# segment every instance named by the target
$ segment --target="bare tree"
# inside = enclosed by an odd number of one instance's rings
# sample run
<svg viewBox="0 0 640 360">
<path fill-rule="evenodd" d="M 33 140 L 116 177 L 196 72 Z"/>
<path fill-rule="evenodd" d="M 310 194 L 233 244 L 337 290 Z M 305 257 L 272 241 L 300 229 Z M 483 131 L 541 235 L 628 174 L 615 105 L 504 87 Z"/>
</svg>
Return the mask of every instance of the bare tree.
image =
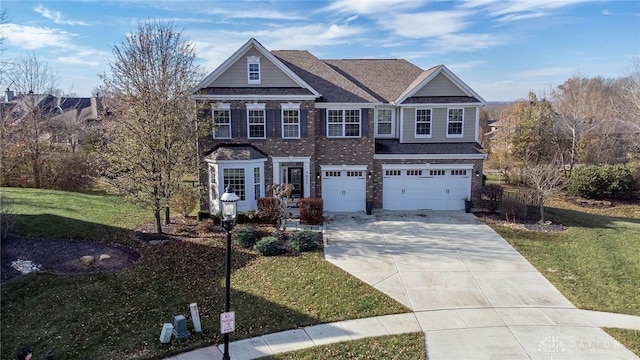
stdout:
<svg viewBox="0 0 640 360">
<path fill-rule="evenodd" d="M 616 141 L 615 135 L 616 129 L 613 100 L 612 81 L 601 77 L 587 78 L 583 77 L 578 74 L 563 83 L 554 90 L 553 96 L 556 101 L 554 107 L 559 114 L 558 123 L 566 143 L 567 163 L 570 172 L 574 165 L 579 160 L 585 163 L 611 162 L 615 155 L 612 151 L 605 150 L 617 147 L 610 142 Z M 609 146 L 604 145 L 609 142 Z"/>
<path fill-rule="evenodd" d="M 51 108 L 53 100 L 52 93 L 57 81 L 57 76 L 49 67 L 47 63 L 41 61 L 35 55 L 31 54 L 22 58 L 12 66 L 8 73 L 8 77 L 18 95 L 18 100 L 13 103 L 10 109 L 3 111 L 2 128 L 3 144 L 2 157 L 3 163 L 11 159 L 28 163 L 31 172 L 29 185 L 37 188 L 41 187 L 43 163 L 46 145 L 49 141 L 50 131 Z M 5 169 L 7 164 L 3 164 L 3 172 Z"/>
<path fill-rule="evenodd" d="M 192 158 L 195 154 L 195 123 L 193 105 L 190 99 L 190 92 L 200 75 L 196 65 L 194 48 L 171 23 L 149 20 L 138 24 L 137 31 L 127 37 L 125 42 L 113 47 L 114 60 L 110 64 L 112 75 L 104 78 L 105 87 L 110 96 L 109 110 L 113 112 L 110 122 L 110 141 L 108 147 L 109 177 L 120 192 L 150 207 L 154 214 L 157 232 L 162 233 L 161 210 L 165 208 L 165 222 L 169 221 L 169 202 L 183 177 L 189 170 L 189 165 L 194 163 Z"/>
<path fill-rule="evenodd" d="M 636 57 L 624 76 L 619 79 L 616 83 L 617 96 L 614 98 L 618 100 L 616 103 L 617 116 L 623 123 L 627 125 L 629 129 L 628 133 L 636 134 L 640 133 L 640 58 Z M 637 148 L 640 148 L 640 139 L 636 136 L 631 139 Z"/>
<path fill-rule="evenodd" d="M 549 163 L 539 163 L 527 164 L 523 169 L 523 173 L 526 180 L 531 188 L 539 206 L 540 214 L 540 223 L 545 223 L 544 210 L 544 205 L 545 203 L 551 195 L 561 190 L 564 186 L 564 173 L 561 162 L 556 161 Z"/>
</svg>

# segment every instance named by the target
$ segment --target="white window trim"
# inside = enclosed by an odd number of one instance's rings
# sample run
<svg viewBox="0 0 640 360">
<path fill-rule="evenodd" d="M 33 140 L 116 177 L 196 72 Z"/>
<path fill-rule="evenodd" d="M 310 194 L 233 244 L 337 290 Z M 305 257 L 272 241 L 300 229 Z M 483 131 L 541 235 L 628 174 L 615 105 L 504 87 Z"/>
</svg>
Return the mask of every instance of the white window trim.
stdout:
<svg viewBox="0 0 640 360">
<path fill-rule="evenodd" d="M 433 117 L 434 113 L 433 108 L 419 107 L 421 108 L 416 108 L 414 112 L 414 137 L 417 138 L 432 138 L 433 130 Z M 429 125 L 430 123 L 429 130 L 429 134 L 418 134 L 417 132 L 418 116 L 417 114 L 419 110 L 429 110 Z"/>
<path fill-rule="evenodd" d="M 464 136 L 464 114 L 465 112 L 463 107 L 453 107 L 451 108 L 447 108 L 447 112 L 446 117 L 447 115 L 446 130 L 446 137 L 449 138 L 463 138 Z M 450 110 L 462 110 L 461 119 L 461 134 L 450 134 L 449 131 L 450 116 L 449 115 Z"/>
<path fill-rule="evenodd" d="M 396 113 L 395 108 L 376 108 L 375 111 L 375 137 L 380 138 L 393 138 L 395 135 L 395 121 Z M 380 134 L 378 131 L 378 121 L 379 119 L 378 114 L 379 110 L 390 110 L 391 112 L 391 133 L 389 134 Z"/>
<path fill-rule="evenodd" d="M 264 197 L 264 192 L 265 172 L 264 170 L 266 159 L 242 160 L 216 160 L 206 159 L 205 162 L 210 166 L 214 166 L 216 170 L 218 193 L 220 195 L 224 193 L 224 169 L 233 168 L 241 168 L 245 169 L 245 200 L 239 201 L 238 206 L 239 211 L 257 210 L 257 203 L 254 199 L 254 183 L 253 172 L 255 167 L 259 167 L 260 169 L 262 185 L 260 190 L 261 192 L 260 197 Z M 211 193 L 209 194 L 210 202 L 210 209 L 215 213 L 219 212 L 219 199 L 211 199 Z"/>
<path fill-rule="evenodd" d="M 325 132 L 327 138 L 362 138 L 362 112 L 361 108 L 327 108 L 325 114 L 326 118 L 325 123 L 326 130 Z M 342 134 L 344 135 L 338 136 L 329 136 L 329 111 L 333 111 L 342 111 L 342 123 L 341 121 L 342 128 Z M 359 136 L 345 136 L 346 130 L 346 111 L 353 111 L 357 110 L 359 115 L 358 124 L 358 130 Z M 336 122 L 332 124 L 337 124 Z"/>
<path fill-rule="evenodd" d="M 261 70 L 260 57 L 258 56 L 251 56 L 247 57 L 247 78 L 248 84 L 261 84 Z M 250 70 L 250 65 L 254 65 L 252 64 L 257 64 L 258 66 L 258 78 L 257 80 L 253 79 L 250 78 L 251 71 Z"/>
<path fill-rule="evenodd" d="M 282 139 L 300 139 L 301 135 L 301 120 L 300 103 L 294 103 L 288 102 L 290 103 L 285 103 L 281 104 L 281 129 Z M 298 114 L 298 127 L 297 136 L 293 137 L 286 137 L 285 132 L 284 111 L 288 110 L 297 110 Z"/>
<path fill-rule="evenodd" d="M 211 109 L 212 122 L 213 126 L 212 137 L 215 139 L 231 139 L 233 136 L 232 121 L 232 117 L 230 103 L 212 103 L 211 105 L 212 111 Z M 216 128 L 215 116 L 214 118 L 215 111 L 229 111 L 229 137 L 224 137 L 216 136 L 216 131 L 215 126 Z"/>
<path fill-rule="evenodd" d="M 267 129 L 266 125 L 267 121 L 265 107 L 266 103 L 247 103 L 246 106 L 247 110 L 246 111 L 247 117 L 246 115 L 247 123 L 247 138 L 252 139 L 265 139 L 267 134 L 266 133 Z M 250 134 L 250 117 L 249 115 L 250 111 L 262 111 L 263 115 L 263 132 L 264 136 L 260 137 L 252 137 Z M 252 124 L 255 126 L 258 124 Z"/>
</svg>

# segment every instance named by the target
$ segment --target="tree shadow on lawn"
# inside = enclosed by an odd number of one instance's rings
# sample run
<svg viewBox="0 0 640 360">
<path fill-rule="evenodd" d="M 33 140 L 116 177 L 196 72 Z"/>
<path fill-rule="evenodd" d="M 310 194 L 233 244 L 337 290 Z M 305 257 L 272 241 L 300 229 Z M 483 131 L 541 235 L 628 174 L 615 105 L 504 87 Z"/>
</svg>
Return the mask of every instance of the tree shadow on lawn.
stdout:
<svg viewBox="0 0 640 360">
<path fill-rule="evenodd" d="M 119 272 L 75 275 L 62 275 L 47 273 L 33 273 L 1 285 L 2 358 L 12 358 L 16 350 L 27 344 L 36 350 L 35 357 L 41 357 L 49 349 L 54 349 L 56 358 L 67 359 L 89 358 L 94 359 L 135 358 L 158 359 L 193 349 L 220 343 L 222 338 L 219 332 L 219 315 L 224 309 L 224 276 L 225 240 L 223 235 L 196 239 L 174 238 L 164 245 L 152 246 L 129 237 L 123 241 L 137 250 L 141 256 L 135 264 Z M 236 312 L 236 330 L 231 339 L 239 339 L 318 323 L 317 319 L 282 305 L 246 292 L 233 290 L 232 279 L 231 309 Z M 204 332 L 181 341 L 174 340 L 168 345 L 161 345 L 158 340 L 163 323 L 172 322 L 174 315 L 185 314 L 191 329 L 189 303 L 198 302 Z M 234 245 L 232 253 L 232 270 L 237 270 L 254 261 L 257 255 Z M 75 228 L 83 228 L 110 233 L 122 230 L 71 219 L 64 219 Z M 51 215 L 36 215 L 29 222 L 45 221 L 52 222 L 63 220 Z"/>
<path fill-rule="evenodd" d="M 626 222 L 638 225 L 640 225 L 640 219 L 621 217 L 608 216 L 583 212 L 567 209 L 549 207 L 545 207 L 545 216 L 552 221 L 557 222 L 569 227 L 600 228 L 616 228 L 615 222 Z"/>
</svg>

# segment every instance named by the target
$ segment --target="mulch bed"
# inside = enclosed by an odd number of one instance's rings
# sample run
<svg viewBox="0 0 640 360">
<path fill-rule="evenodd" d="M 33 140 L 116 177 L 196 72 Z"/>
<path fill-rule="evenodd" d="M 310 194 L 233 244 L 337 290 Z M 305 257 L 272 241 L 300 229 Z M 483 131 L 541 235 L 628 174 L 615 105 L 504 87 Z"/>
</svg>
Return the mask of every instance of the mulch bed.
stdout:
<svg viewBox="0 0 640 360">
<path fill-rule="evenodd" d="M 79 274 L 118 271 L 135 263 L 140 256 L 135 250 L 118 244 L 108 244 L 85 240 L 25 237 L 10 234 L 1 244 L 1 261 L 0 282 L 4 283 L 23 274 L 11 264 L 30 263 L 38 267 L 39 271 L 67 274 Z M 95 257 L 95 261 L 90 265 L 86 265 L 81 262 L 80 258 L 87 255 Z M 101 255 L 108 255 L 109 259 L 99 260 Z"/>
</svg>

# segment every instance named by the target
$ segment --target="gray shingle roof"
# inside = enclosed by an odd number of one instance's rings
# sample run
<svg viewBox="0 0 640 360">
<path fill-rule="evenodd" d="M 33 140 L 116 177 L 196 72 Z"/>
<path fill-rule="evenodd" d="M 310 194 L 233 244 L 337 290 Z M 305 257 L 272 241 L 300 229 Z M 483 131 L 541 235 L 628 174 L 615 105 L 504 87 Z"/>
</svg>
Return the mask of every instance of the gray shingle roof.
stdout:
<svg viewBox="0 0 640 360">
<path fill-rule="evenodd" d="M 319 59 L 307 51 L 301 50 L 280 50 L 270 52 L 275 56 L 297 75 L 301 78 L 322 95 L 321 101 L 328 102 L 352 102 L 356 103 L 371 102 L 380 102 L 377 98 L 368 93 L 323 61 Z"/>
<path fill-rule="evenodd" d="M 205 159 L 218 160 L 245 160 L 266 159 L 268 155 L 254 146 L 249 144 L 221 144 L 217 145 L 205 154 Z"/>
<path fill-rule="evenodd" d="M 396 155 L 403 154 L 466 154 L 472 155 L 485 153 L 480 145 L 476 142 L 456 143 L 401 143 L 395 139 L 377 139 L 375 145 L 375 154 L 392 154 Z"/>
</svg>

